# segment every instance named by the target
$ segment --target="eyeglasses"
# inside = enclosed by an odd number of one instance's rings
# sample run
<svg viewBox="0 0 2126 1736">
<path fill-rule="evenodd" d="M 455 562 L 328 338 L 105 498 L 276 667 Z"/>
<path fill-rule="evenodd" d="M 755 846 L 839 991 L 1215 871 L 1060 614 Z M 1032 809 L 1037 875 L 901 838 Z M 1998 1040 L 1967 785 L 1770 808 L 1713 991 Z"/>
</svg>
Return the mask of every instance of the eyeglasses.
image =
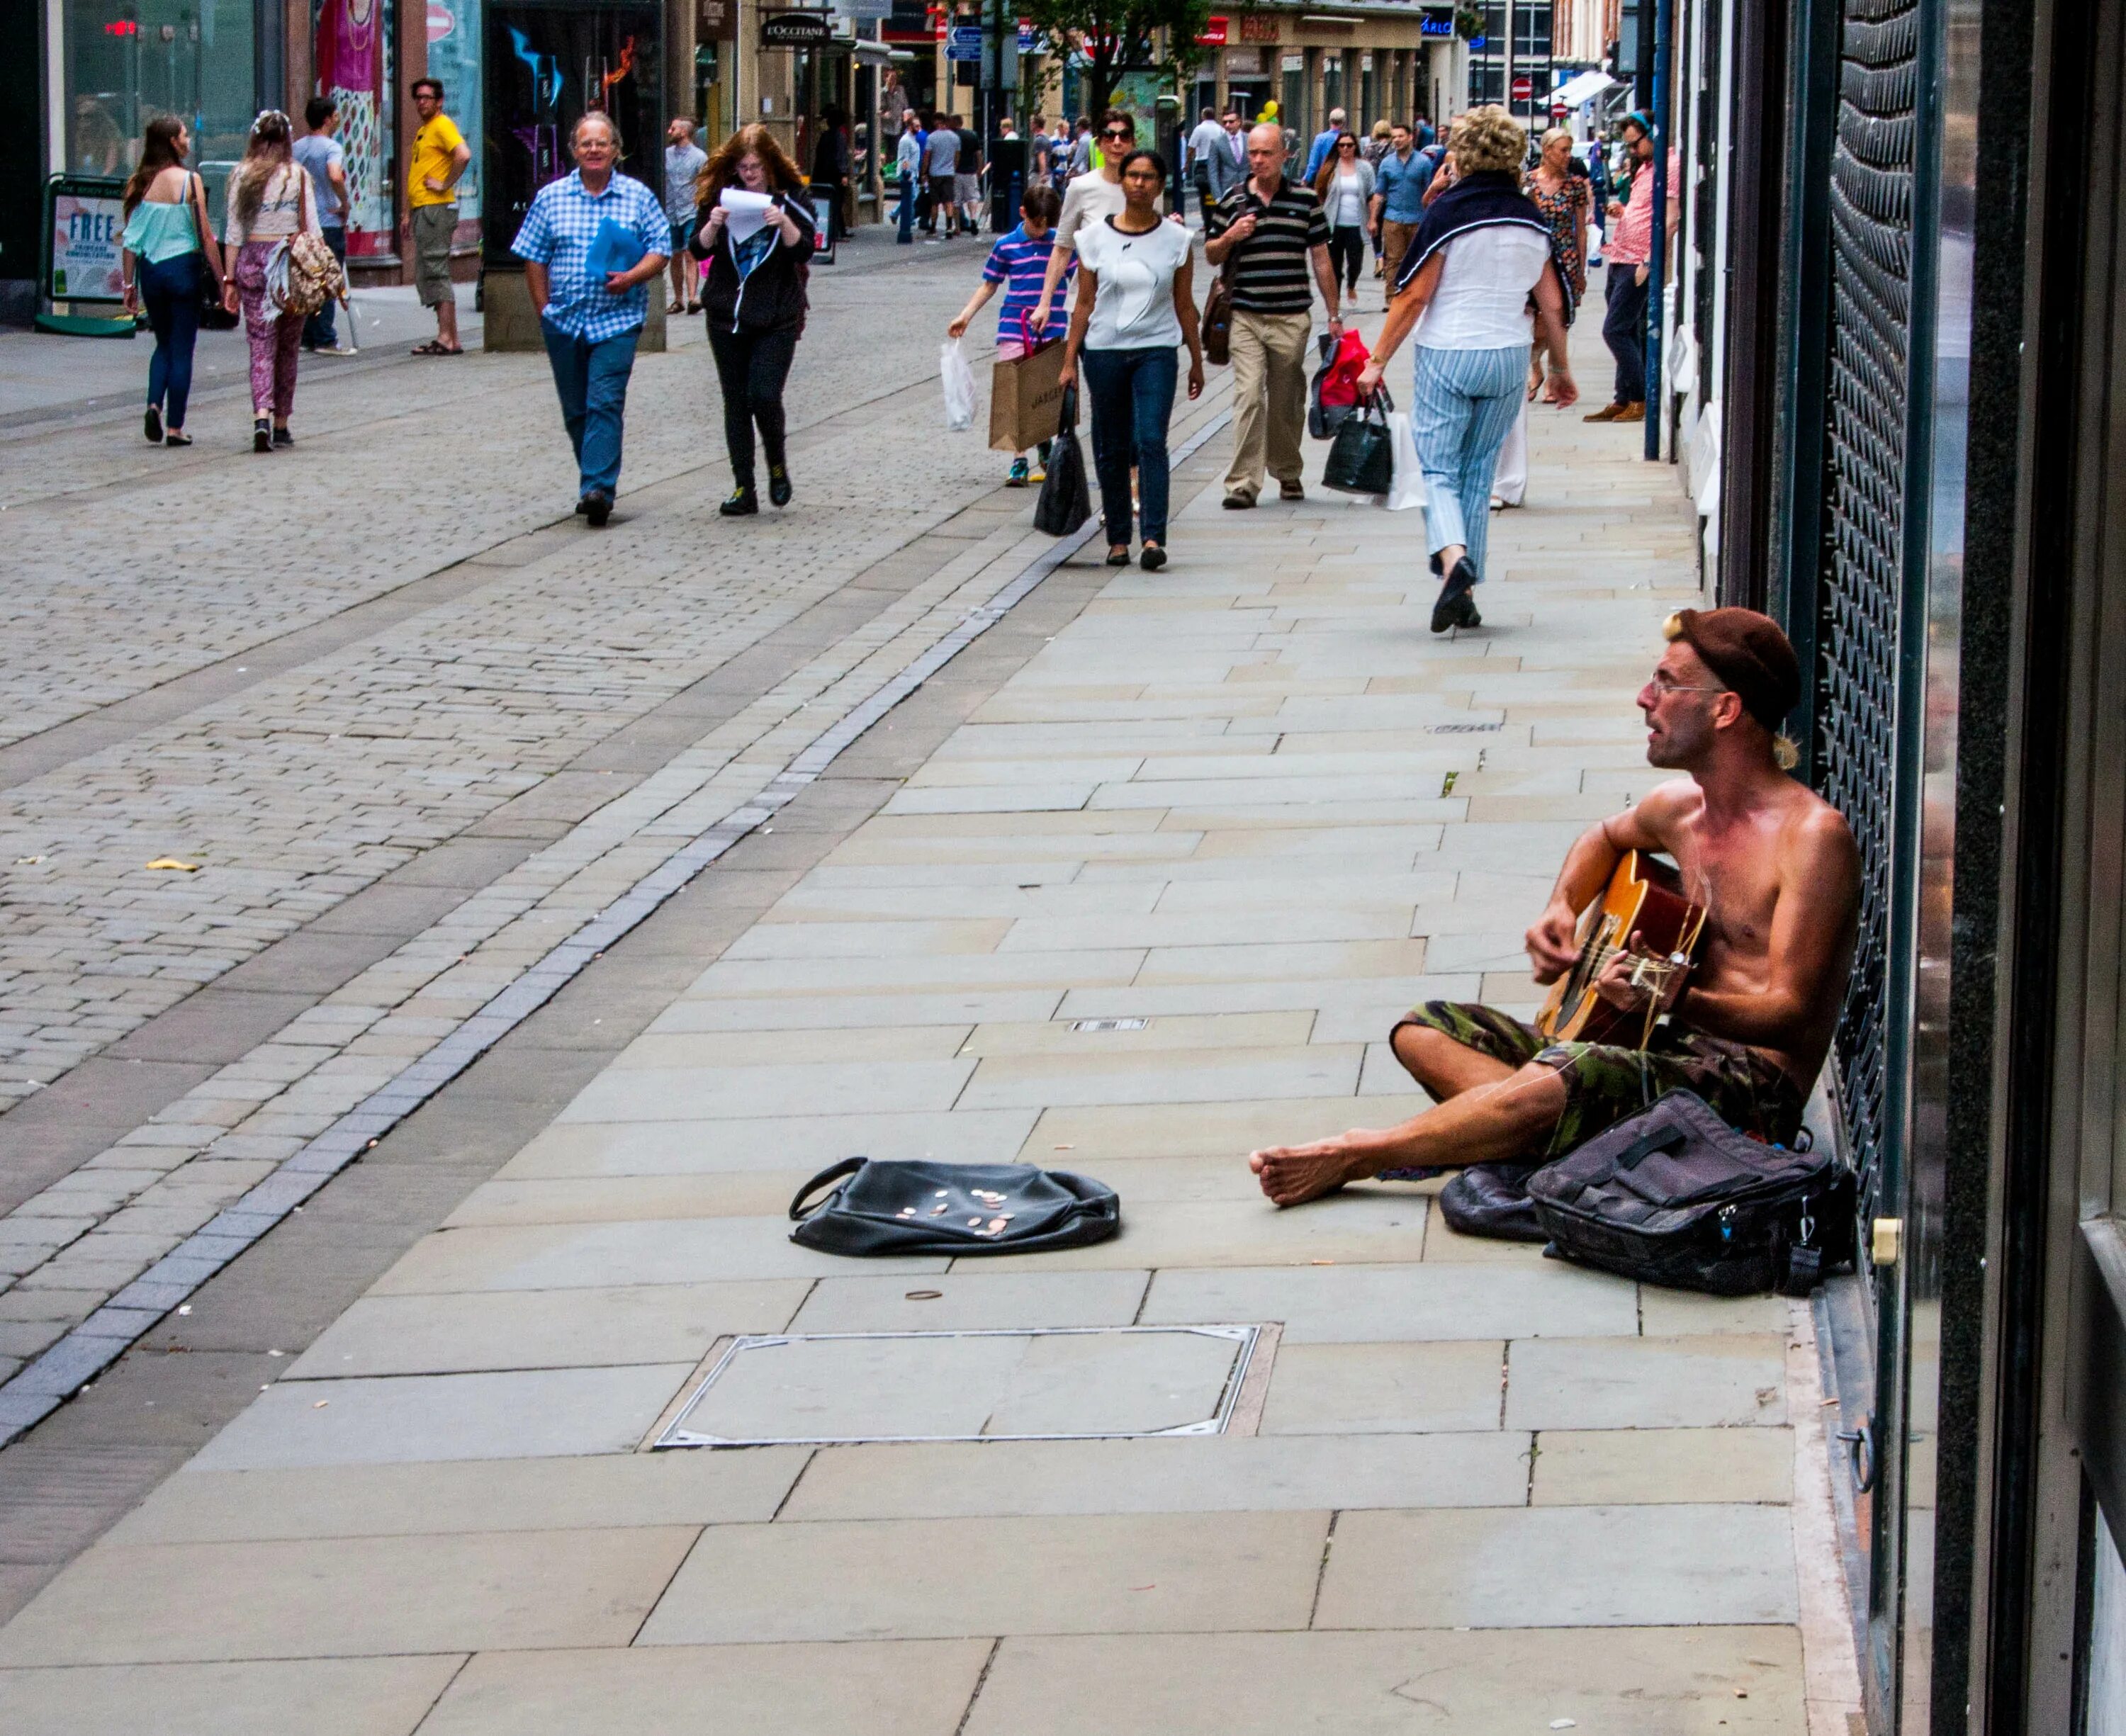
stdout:
<svg viewBox="0 0 2126 1736">
<path fill-rule="evenodd" d="M 1109 127 L 1103 130 L 1101 136 L 1104 139 L 1126 139 L 1133 136 L 1132 130 L 1122 127 Z"/>
<path fill-rule="evenodd" d="M 1673 681 L 1664 674 L 1656 673 L 1649 684 L 1657 694 L 1663 696 L 1677 692 L 1698 692 L 1718 694 L 1734 691 L 1725 686 L 1685 684 Z"/>
</svg>

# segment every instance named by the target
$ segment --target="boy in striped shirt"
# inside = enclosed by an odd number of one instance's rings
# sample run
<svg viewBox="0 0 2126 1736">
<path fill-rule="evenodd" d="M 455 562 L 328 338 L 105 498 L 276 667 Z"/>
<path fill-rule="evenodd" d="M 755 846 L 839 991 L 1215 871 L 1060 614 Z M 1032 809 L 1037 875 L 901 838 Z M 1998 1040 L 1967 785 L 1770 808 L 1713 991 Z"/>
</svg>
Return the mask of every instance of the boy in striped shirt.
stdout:
<svg viewBox="0 0 2126 1736">
<path fill-rule="evenodd" d="M 996 356 L 1000 362 L 1022 359 L 1032 347 L 1026 319 L 1040 300 L 1050 257 L 1056 244 L 1054 228 L 1062 202 L 1054 189 L 1044 185 L 1032 185 L 1022 195 L 1020 224 L 996 242 L 983 267 L 981 284 L 948 328 L 948 336 L 956 340 L 963 335 L 972 318 L 1002 284 L 1005 290 L 999 316 Z M 1016 455 L 1005 485 L 1022 488 L 1033 480 L 1025 453 Z M 1065 266 L 1065 280 L 1075 271 L 1075 257 Z M 1039 454 L 1045 465 L 1048 453 L 1045 441 Z"/>
</svg>

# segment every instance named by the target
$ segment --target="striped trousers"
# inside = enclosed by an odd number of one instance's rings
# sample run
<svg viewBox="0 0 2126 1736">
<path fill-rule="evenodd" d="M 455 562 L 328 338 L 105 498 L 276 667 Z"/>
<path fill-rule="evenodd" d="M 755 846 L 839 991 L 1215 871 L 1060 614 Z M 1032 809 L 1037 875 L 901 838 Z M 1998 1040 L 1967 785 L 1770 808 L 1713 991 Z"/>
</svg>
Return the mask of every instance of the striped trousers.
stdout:
<svg viewBox="0 0 2126 1736">
<path fill-rule="evenodd" d="M 1428 548 L 1434 554 L 1448 545 L 1462 544 L 1480 577 L 1484 573 L 1490 517 L 1489 500 L 1500 453 L 1523 405 L 1528 369 L 1528 346 L 1524 343 L 1499 349 L 1458 350 L 1420 347 L 1415 352 L 1412 434 L 1424 483 Z"/>
</svg>

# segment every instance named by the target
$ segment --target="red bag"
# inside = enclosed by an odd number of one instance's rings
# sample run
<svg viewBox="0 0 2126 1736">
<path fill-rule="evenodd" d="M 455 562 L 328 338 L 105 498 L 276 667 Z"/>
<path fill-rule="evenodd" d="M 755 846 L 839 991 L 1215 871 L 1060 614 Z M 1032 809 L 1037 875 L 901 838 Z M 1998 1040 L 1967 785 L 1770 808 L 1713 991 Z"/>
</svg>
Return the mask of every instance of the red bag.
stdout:
<svg viewBox="0 0 2126 1736">
<path fill-rule="evenodd" d="M 1345 330 L 1334 355 L 1320 376 L 1320 401 L 1325 407 L 1352 408 L 1358 403 L 1357 378 L 1370 360 L 1370 353 L 1357 330 Z"/>
</svg>

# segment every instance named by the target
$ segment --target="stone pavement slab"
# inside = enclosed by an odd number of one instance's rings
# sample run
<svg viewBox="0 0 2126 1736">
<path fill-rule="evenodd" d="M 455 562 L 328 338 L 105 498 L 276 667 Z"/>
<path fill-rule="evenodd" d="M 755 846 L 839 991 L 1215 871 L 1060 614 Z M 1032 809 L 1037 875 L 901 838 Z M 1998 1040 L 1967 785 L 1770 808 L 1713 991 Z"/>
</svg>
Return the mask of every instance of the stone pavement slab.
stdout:
<svg viewBox="0 0 2126 1736">
<path fill-rule="evenodd" d="M 948 1637 L 970 1634 L 1156 1632 L 1298 1627 L 1306 1624 L 1329 1521 L 1325 1512 L 1273 1512 L 1034 1517 L 796 1523 L 719 1528 L 688 1559 L 639 1636 L 644 1646 L 777 1640 Z"/>
<path fill-rule="evenodd" d="M 685 1452 L 217 1472 L 190 1468 L 166 1484 L 111 1531 L 112 1542 L 128 1545 L 581 1530 L 598 1526 L 615 1530 L 766 1521 L 775 1515 L 809 1461 L 807 1448 L 763 1448 L 734 1453 Z"/>
<path fill-rule="evenodd" d="M 1610 1505 L 1684 1502 L 1783 1504 L 1789 1500 L 1795 1479 L 1794 1446 L 1785 1428 L 1659 1429 L 1641 1426 L 1631 1428 L 1547 1431 L 1539 1436 L 1529 1495 L 1532 1505 Z"/>
<path fill-rule="evenodd" d="M 98 1548 L 72 1566 L 0 1633 L 0 1666 L 376 1656 L 504 1649 L 627 1644 L 697 1536 L 694 1527 L 658 1526 L 614 1531 L 550 1531 Z"/>
<path fill-rule="evenodd" d="M 1681 1505 L 1349 1513 L 1340 1519 L 1324 1573 L 1313 1625 L 1322 1627 L 1543 1627 L 1788 1624 L 1798 1620 L 1789 1523 L 1785 1509 L 1759 1506 Z"/>
<path fill-rule="evenodd" d="M 691 1371 L 691 1364 L 535 1370 L 276 1384 L 193 1460 L 199 1469 L 237 1470 L 340 1465 L 532 1457 L 626 1451 L 640 1441 Z"/>
<path fill-rule="evenodd" d="M 966 1729 L 969 1736 L 1009 1736 L 1037 1729 L 1051 1736 L 1276 1736 L 1313 1728 L 1349 1736 L 1401 1736 L 1424 1730 L 1543 1733 L 1566 1718 L 1576 1729 L 1627 1736 L 1790 1736 L 1802 1728 L 1798 1648 L 1792 1630 L 1771 1627 L 1679 1629 L 1609 1628 L 1595 1630 L 1325 1633 L 1008 1638 L 999 1649 Z"/>
<path fill-rule="evenodd" d="M 374 1658 L 325 1658 L 232 1663 L 137 1665 L 0 1671 L 0 1699 L 9 1736 L 78 1736 L 83 1731 L 139 1729 L 161 1736 L 280 1736 L 295 1729 L 319 1736 L 411 1736 L 466 1660 L 461 1655 Z"/>
<path fill-rule="evenodd" d="M 1364 1437 L 1249 1438 L 882 1445 L 822 1449 L 809 1465 L 782 1513 L 790 1519 L 961 1518 L 1017 1514 L 1064 1515 L 1522 1505 L 1526 1497 L 1528 1436 L 1496 1431 L 1486 1434 L 1385 1434 Z"/>
<path fill-rule="evenodd" d="M 422 1727 L 422 1736 L 580 1736 L 585 1731 L 648 1729 L 699 1720 L 716 1731 L 802 1733 L 802 1736 L 953 1736 L 990 1653 L 990 1642 L 977 1639 L 814 1644 L 658 1647 L 605 1653 L 512 1653 L 482 1654 L 454 1682 Z"/>
</svg>

